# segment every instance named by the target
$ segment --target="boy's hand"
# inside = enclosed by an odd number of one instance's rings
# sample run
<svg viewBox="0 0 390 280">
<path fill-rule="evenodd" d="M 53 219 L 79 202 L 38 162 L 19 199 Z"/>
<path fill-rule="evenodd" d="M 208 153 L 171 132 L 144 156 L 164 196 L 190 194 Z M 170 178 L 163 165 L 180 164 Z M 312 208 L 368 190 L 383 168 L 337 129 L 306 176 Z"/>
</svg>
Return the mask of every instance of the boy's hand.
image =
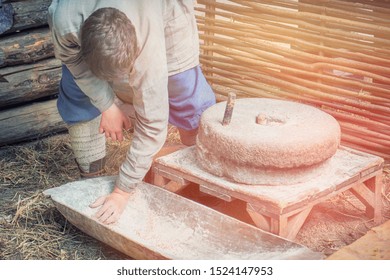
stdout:
<svg viewBox="0 0 390 280">
<path fill-rule="evenodd" d="M 91 208 L 96 208 L 100 206 L 101 207 L 94 216 L 96 218 L 101 222 L 105 224 L 110 224 L 114 223 L 118 221 L 125 208 L 131 194 L 132 193 L 125 192 L 116 187 L 111 194 L 100 197 L 95 202 L 90 205 Z"/>
<path fill-rule="evenodd" d="M 131 123 L 128 117 L 117 107 L 114 102 L 107 110 L 103 112 L 99 129 L 99 133 L 105 133 L 106 138 L 110 138 L 115 141 L 116 140 L 123 141 L 123 134 L 122 130 L 124 129 L 126 130 L 131 128 Z"/>
</svg>

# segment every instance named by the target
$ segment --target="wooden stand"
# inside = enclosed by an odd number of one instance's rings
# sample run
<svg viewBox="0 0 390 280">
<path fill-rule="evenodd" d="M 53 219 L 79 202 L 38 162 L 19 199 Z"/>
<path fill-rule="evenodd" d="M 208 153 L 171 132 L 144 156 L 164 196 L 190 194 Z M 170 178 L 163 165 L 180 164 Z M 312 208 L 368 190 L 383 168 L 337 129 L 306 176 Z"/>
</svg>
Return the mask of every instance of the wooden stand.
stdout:
<svg viewBox="0 0 390 280">
<path fill-rule="evenodd" d="M 327 172 L 307 182 L 293 185 L 276 186 L 264 185 L 248 185 L 231 182 L 225 178 L 215 176 L 203 170 L 197 161 L 195 147 L 190 147 L 156 159 L 153 165 L 153 184 L 172 191 L 176 192 L 191 182 L 199 185 L 201 191 L 210 194 L 227 201 L 238 199 L 246 202 L 246 210 L 256 225 L 261 229 L 291 240 L 295 238 L 312 208 L 317 204 L 347 190 L 351 191 L 366 207 L 366 213 L 378 225 L 382 219 L 382 205 L 381 200 L 383 159 L 379 157 L 344 147 L 340 148 L 330 161 Z"/>
</svg>

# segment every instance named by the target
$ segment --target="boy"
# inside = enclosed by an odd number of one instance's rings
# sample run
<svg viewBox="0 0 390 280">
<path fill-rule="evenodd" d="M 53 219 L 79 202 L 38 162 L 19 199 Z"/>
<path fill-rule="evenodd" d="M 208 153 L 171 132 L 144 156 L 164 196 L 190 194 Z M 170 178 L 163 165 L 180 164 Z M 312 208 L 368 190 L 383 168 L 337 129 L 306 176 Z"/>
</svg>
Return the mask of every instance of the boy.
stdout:
<svg viewBox="0 0 390 280">
<path fill-rule="evenodd" d="M 49 9 L 49 20 L 56 57 L 63 62 L 63 71 L 58 102 L 58 110 L 65 122 L 69 124 L 69 132 L 74 153 L 82 175 L 87 176 L 99 174 L 104 165 L 105 149 L 105 136 L 116 140 L 123 141 L 122 130 L 131 127 L 129 118 L 114 103 L 115 94 L 122 100 L 133 104 L 135 110 L 134 131 L 133 139 L 125 160 L 120 168 L 114 191 L 94 202 L 90 207 L 100 207 L 96 214 L 99 221 L 108 224 L 116 222 L 124 209 L 132 190 L 141 182 L 151 165 L 154 156 L 162 147 L 166 139 L 168 121 L 178 127 L 183 144 L 194 145 L 200 116 L 204 110 L 215 103 L 215 96 L 206 81 L 199 67 L 199 42 L 192 0 L 166 0 L 162 1 L 144 0 L 96 0 L 92 1 L 54 0 Z"/>
</svg>

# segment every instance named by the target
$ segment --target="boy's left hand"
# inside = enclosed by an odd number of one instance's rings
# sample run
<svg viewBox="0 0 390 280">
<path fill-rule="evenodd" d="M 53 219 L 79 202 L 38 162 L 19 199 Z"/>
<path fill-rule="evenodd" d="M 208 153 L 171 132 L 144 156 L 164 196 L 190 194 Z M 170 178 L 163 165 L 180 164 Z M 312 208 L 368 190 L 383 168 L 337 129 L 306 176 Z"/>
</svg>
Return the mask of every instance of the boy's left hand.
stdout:
<svg viewBox="0 0 390 280">
<path fill-rule="evenodd" d="M 123 141 L 123 129 L 127 130 L 131 128 L 131 122 L 128 116 L 127 116 L 119 109 L 114 102 L 106 111 L 102 112 L 101 123 L 100 122 L 99 133 L 105 133 L 106 138 L 110 138 L 115 141 Z"/>
<path fill-rule="evenodd" d="M 96 208 L 100 206 L 101 207 L 94 216 L 96 218 L 101 222 L 105 224 L 110 224 L 114 223 L 118 221 L 125 208 L 131 194 L 132 193 L 125 192 L 116 187 L 111 194 L 100 197 L 95 202 L 90 205 L 91 208 Z"/>
</svg>

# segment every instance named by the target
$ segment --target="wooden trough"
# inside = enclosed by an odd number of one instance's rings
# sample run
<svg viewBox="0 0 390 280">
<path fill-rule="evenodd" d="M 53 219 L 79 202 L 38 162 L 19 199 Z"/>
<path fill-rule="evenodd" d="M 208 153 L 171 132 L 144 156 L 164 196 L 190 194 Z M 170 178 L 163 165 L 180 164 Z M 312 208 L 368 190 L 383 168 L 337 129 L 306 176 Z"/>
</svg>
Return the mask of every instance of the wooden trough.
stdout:
<svg viewBox="0 0 390 280">
<path fill-rule="evenodd" d="M 140 184 L 131 198 L 120 220 L 114 225 L 105 225 L 92 218 L 95 210 L 88 206 L 100 196 L 110 193 L 114 187 L 115 177 L 110 176 L 69 183 L 62 186 L 46 190 L 44 194 L 50 196 L 58 210 L 74 225 L 89 235 L 136 259 L 268 259 L 323 259 L 323 254 L 312 251 L 305 247 L 259 229 L 168 191 L 146 183 Z"/>
</svg>

